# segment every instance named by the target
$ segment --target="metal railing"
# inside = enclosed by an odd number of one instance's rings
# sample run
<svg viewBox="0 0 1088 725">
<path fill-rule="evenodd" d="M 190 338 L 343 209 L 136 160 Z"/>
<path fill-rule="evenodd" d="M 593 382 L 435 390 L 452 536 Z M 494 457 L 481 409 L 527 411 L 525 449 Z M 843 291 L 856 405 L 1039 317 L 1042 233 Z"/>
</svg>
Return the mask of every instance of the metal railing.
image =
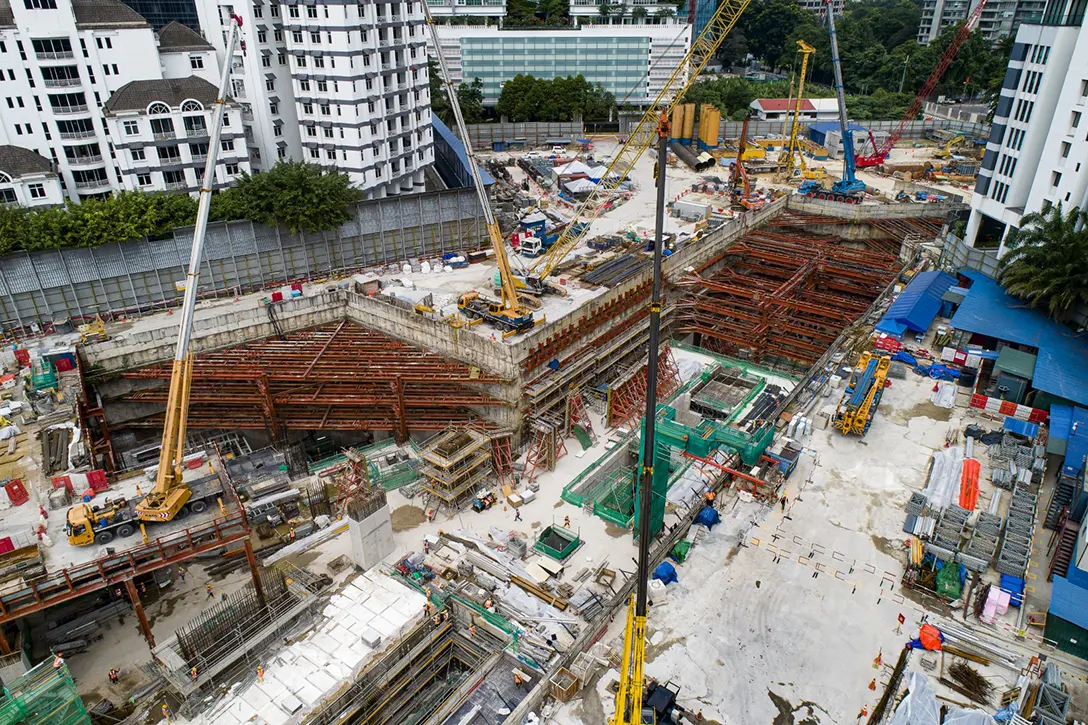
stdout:
<svg viewBox="0 0 1088 725">
<path fill-rule="evenodd" d="M 109 186 L 110 182 L 108 178 L 98 179 L 79 181 L 74 182 L 77 189 L 95 189 Z"/>
<path fill-rule="evenodd" d="M 87 131 L 65 132 L 60 132 L 59 135 L 62 140 L 71 140 L 97 137 L 97 132 L 93 130 L 85 130 Z"/>
<path fill-rule="evenodd" d="M 207 158 L 207 153 L 203 154 L 192 154 L 192 162 L 204 162 Z"/>
<path fill-rule="evenodd" d="M 44 79 L 43 78 L 45 87 L 71 87 L 80 85 L 82 82 L 80 78 L 59 78 L 53 79 L 48 78 Z"/>
<path fill-rule="evenodd" d="M 166 140 L 173 139 L 177 137 L 176 133 L 173 129 L 168 131 L 164 131 L 154 132 L 152 135 L 155 140 Z"/>
<path fill-rule="evenodd" d="M 166 189 L 175 190 L 185 189 L 187 185 L 185 181 L 173 181 L 171 182 L 165 182 Z"/>
<path fill-rule="evenodd" d="M 69 165 L 83 165 L 101 163 L 104 157 L 100 154 L 95 155 L 85 155 L 74 157 L 67 158 Z"/>
<path fill-rule="evenodd" d="M 85 103 L 80 105 L 60 106 L 54 106 L 53 109 L 54 114 L 61 115 L 84 113 L 88 112 L 88 107 Z"/>
<path fill-rule="evenodd" d="M 74 52 L 70 50 L 66 51 L 36 51 L 35 53 L 37 60 L 57 60 L 70 59 L 74 58 Z"/>
</svg>

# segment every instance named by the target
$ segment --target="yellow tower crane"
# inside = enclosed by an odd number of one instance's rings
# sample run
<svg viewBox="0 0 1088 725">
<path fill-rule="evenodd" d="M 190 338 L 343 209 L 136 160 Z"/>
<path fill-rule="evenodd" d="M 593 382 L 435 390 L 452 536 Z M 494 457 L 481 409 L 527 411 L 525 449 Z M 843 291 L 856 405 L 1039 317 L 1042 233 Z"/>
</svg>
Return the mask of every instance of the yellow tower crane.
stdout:
<svg viewBox="0 0 1088 725">
<path fill-rule="evenodd" d="M 798 136 L 800 123 L 800 112 L 804 97 L 804 90 L 810 58 L 816 51 L 814 47 L 803 40 L 797 40 L 798 50 L 802 58 L 798 91 L 794 108 L 791 115 L 792 119 L 790 134 L 782 159 L 783 167 L 783 178 L 789 180 L 794 176 L 795 158 L 802 176 L 806 175 L 807 167 L 799 142 Z"/>
</svg>

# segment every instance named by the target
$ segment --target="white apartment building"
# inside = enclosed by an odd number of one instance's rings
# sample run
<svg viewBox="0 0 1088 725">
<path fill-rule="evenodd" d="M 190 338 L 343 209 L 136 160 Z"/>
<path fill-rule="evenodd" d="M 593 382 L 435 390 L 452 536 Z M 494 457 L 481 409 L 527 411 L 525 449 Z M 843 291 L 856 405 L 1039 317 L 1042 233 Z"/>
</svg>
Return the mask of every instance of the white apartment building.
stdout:
<svg viewBox="0 0 1088 725">
<path fill-rule="evenodd" d="M 135 190 L 163 189 L 196 194 L 200 189 L 209 149 L 210 131 L 218 88 L 203 78 L 191 76 L 183 79 L 166 79 L 129 82 L 114 94 L 104 107 L 105 117 L 114 146 L 118 172 L 124 188 Z M 240 110 L 234 101 L 225 106 L 214 189 L 229 185 L 242 173 L 251 173 Z"/>
<path fill-rule="evenodd" d="M 676 4 L 667 0 L 571 0 L 569 13 L 574 22 L 584 23 L 605 21 L 605 17 L 602 13 L 601 6 L 605 5 L 608 11 L 607 22 L 617 24 L 645 24 L 649 22 L 668 22 L 668 18 L 676 15 Z M 665 16 L 655 20 L 658 13 L 662 13 Z"/>
<path fill-rule="evenodd" d="M 198 8 L 203 26 L 214 20 L 223 29 L 229 12 L 240 13 L 246 21 L 247 53 L 236 52 L 232 76 L 234 95 L 243 104 L 243 118 L 250 141 L 266 167 L 281 157 L 332 166 L 348 173 L 353 183 L 372 198 L 424 190 L 424 169 L 434 161 L 426 51 L 427 34 L 421 2 L 316 2 L 267 5 L 247 0 L 242 7 L 217 0 L 204 0 Z M 221 54 L 224 50 L 223 32 L 211 38 Z"/>
<path fill-rule="evenodd" d="M 503 84 L 520 73 L 547 79 L 581 74 L 591 83 L 599 83 L 619 101 L 643 105 L 656 96 L 690 49 L 692 26 L 686 23 L 670 22 L 643 25 L 613 25 L 597 24 L 566 28 L 528 29 L 512 29 L 489 26 L 438 25 L 440 44 L 455 85 L 478 78 L 483 82 L 484 104 L 496 104 Z"/>
<path fill-rule="evenodd" d="M 1021 25 L 1018 30 L 972 201 L 964 240 L 974 247 L 995 248 L 1003 255 L 1009 230 L 1019 227 L 1022 216 L 1060 202 L 1065 207 L 1088 208 L 1088 31 L 1084 25 L 1085 0 L 1067 4 L 1061 0 L 1050 0 L 1042 24 Z"/>
<path fill-rule="evenodd" d="M 980 32 L 986 40 L 995 41 L 1015 33 L 1021 23 L 1040 22 L 1046 0 L 988 0 L 981 14 L 976 32 Z M 967 18 L 979 4 L 981 0 L 923 0 L 921 17 L 917 42 L 924 45 L 938 37 L 945 28 L 956 25 Z"/>
<path fill-rule="evenodd" d="M 476 17 L 503 18 L 506 14 L 506 0 L 428 0 L 428 7 L 433 18 Z M 574 12 L 573 2 L 570 12 Z"/>
<path fill-rule="evenodd" d="M 201 78 L 218 87 L 220 79 L 219 75 L 221 67 L 218 62 L 214 47 L 195 31 L 178 22 L 170 22 L 158 32 L 158 52 L 163 78 L 182 78 L 193 76 Z"/>
<path fill-rule="evenodd" d="M 33 151 L 18 146 L 0 145 L 0 205 L 36 206 L 50 206 L 62 204 L 64 200 L 59 177 L 50 161 Z"/>
</svg>

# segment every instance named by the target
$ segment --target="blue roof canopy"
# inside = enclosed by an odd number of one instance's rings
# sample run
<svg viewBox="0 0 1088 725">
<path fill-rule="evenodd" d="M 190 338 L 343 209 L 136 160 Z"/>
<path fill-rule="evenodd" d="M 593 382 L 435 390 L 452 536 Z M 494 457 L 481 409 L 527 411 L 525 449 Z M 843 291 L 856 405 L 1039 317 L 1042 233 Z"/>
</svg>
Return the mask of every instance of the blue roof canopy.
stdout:
<svg viewBox="0 0 1088 725">
<path fill-rule="evenodd" d="M 456 135 L 437 115 L 432 112 L 432 126 L 436 135 L 436 147 L 445 146 L 452 154 L 453 158 L 449 158 L 450 153 L 441 153 L 444 149 L 436 148 L 436 163 L 438 157 L 442 155 L 444 170 L 449 174 L 455 177 L 461 188 L 472 187 L 470 162 L 463 143 Z M 483 166 L 479 167 L 481 179 L 485 186 L 495 183 L 495 179 Z M 459 163 L 459 167 L 454 166 L 453 157 Z M 442 177 L 449 183 L 451 181 Z"/>
<path fill-rule="evenodd" d="M 1073 408 L 1070 406 L 1055 404 L 1050 407 L 1049 433 L 1049 437 L 1059 439 L 1064 441 L 1068 440 L 1071 430 L 1072 424 Z"/>
<path fill-rule="evenodd" d="M 1078 476 L 1085 464 L 1085 457 L 1088 453 L 1088 410 L 1080 407 L 1075 407 L 1072 412 L 1071 428 L 1067 438 L 1066 453 L 1062 473 L 1071 476 Z"/>
<path fill-rule="evenodd" d="M 899 338 L 907 329 L 922 333 L 928 329 L 940 309 L 942 295 L 956 284 L 956 277 L 948 273 L 936 271 L 928 271 L 917 274 L 891 305 L 881 321 L 876 326 L 877 330 L 891 334 Z"/>
<path fill-rule="evenodd" d="M 1037 348 L 1038 353 L 1032 386 L 1049 394 L 1088 406 L 1088 341 L 1077 337 L 1071 329 L 1052 320 L 1039 310 L 1028 306 L 1026 302 L 1012 297 L 994 280 L 974 270 L 961 270 L 961 274 L 973 281 L 971 287 L 951 321 L 953 328 Z"/>
<path fill-rule="evenodd" d="M 1049 610 L 1050 613 L 1083 629 L 1088 629 L 1088 589 L 1077 586 L 1063 577 L 1055 575 L 1053 579 L 1052 593 Z"/>
</svg>

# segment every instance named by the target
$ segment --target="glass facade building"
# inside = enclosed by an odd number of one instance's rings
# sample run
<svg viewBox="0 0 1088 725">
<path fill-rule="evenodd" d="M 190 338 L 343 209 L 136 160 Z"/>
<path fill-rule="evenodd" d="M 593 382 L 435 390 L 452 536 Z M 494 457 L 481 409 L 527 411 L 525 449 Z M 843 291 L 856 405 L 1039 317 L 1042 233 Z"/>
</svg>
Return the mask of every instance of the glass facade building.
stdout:
<svg viewBox="0 0 1088 725">
<path fill-rule="evenodd" d="M 175 20 L 195 31 L 200 32 L 200 27 L 195 0 L 121 0 L 126 5 L 141 15 L 158 31 L 170 22 Z"/>
<path fill-rule="evenodd" d="M 646 75 L 651 43 L 650 37 L 586 37 L 572 31 L 568 38 L 559 33 L 529 37 L 513 35 L 506 37 L 499 33 L 492 37 L 466 37 L 461 40 L 462 77 L 466 83 L 477 77 L 482 81 L 484 98 L 497 98 L 505 81 L 519 74 L 529 74 L 540 79 L 581 75 L 592 84 L 599 83 L 617 98 L 623 98 L 630 94 L 640 98 L 646 96 Z"/>
</svg>

